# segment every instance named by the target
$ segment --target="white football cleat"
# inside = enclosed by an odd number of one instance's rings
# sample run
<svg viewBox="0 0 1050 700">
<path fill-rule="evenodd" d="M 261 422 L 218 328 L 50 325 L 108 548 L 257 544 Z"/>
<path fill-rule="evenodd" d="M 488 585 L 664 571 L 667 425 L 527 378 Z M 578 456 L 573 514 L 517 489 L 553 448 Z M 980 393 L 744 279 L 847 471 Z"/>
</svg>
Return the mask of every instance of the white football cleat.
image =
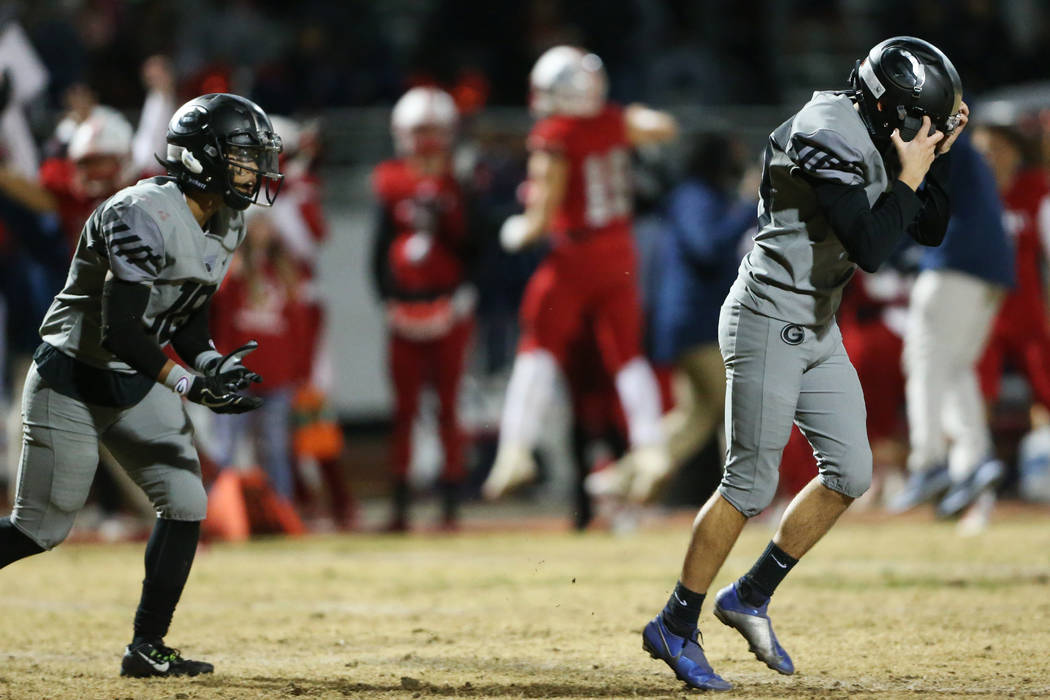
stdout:
<svg viewBox="0 0 1050 700">
<path fill-rule="evenodd" d="M 537 467 L 530 450 L 521 446 L 509 445 L 500 448 L 489 474 L 481 488 L 482 496 L 487 500 L 496 500 L 510 493 L 523 485 L 535 480 L 537 473 Z"/>
<path fill-rule="evenodd" d="M 633 468 L 624 458 L 597 471 L 591 473 L 585 478 L 584 489 L 592 498 L 621 500 L 625 498 L 628 492 L 633 474 Z"/>
<path fill-rule="evenodd" d="M 641 504 L 646 504 L 658 497 L 674 471 L 670 454 L 664 446 L 647 446 L 634 449 L 623 458 L 631 465 L 633 474 L 627 496 L 630 501 Z"/>
</svg>

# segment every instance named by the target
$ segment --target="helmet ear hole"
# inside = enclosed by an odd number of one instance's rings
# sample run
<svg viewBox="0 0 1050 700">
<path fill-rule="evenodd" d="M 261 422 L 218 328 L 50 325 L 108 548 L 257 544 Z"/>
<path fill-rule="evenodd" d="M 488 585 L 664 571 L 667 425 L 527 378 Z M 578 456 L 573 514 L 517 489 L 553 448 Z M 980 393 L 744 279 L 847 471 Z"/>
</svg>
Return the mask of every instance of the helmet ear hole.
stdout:
<svg viewBox="0 0 1050 700">
<path fill-rule="evenodd" d="M 195 174 L 199 174 L 203 172 L 203 166 L 192 153 L 188 148 L 183 148 L 180 159 L 183 165 L 191 172 Z"/>
</svg>

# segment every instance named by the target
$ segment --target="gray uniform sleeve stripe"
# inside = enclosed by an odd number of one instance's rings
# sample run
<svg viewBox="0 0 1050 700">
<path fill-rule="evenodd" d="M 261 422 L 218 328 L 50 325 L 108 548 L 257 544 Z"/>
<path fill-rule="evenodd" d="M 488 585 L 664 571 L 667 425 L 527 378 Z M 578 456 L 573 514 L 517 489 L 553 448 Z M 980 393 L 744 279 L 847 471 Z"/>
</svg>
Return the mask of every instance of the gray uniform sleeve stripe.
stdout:
<svg viewBox="0 0 1050 700">
<path fill-rule="evenodd" d="M 811 176 L 850 185 L 864 184 L 863 168 L 860 162 L 860 154 L 846 144 L 842 136 L 834 132 L 821 130 L 811 134 L 793 133 L 786 153 L 799 168 Z"/>
<path fill-rule="evenodd" d="M 111 272 L 119 279 L 134 282 L 151 282 L 158 277 L 165 264 L 165 247 L 162 233 L 153 218 L 138 206 L 126 201 L 113 204 L 103 212 L 100 229 L 106 244 Z"/>
</svg>

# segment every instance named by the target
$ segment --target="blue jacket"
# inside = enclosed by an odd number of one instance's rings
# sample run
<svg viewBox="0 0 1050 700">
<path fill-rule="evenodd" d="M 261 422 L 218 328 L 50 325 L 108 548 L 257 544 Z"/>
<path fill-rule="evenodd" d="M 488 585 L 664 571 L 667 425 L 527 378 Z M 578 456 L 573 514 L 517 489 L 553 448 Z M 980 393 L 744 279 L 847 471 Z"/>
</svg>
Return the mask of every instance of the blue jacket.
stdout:
<svg viewBox="0 0 1050 700">
<path fill-rule="evenodd" d="M 971 143 L 968 133 L 964 132 L 952 147 L 950 154 L 950 178 L 951 216 L 944 241 L 937 247 L 924 249 L 919 267 L 925 270 L 953 270 L 969 274 L 993 284 L 1009 288 L 1015 285 L 1015 252 L 1004 226 L 1002 205 L 992 171 L 984 159 Z"/>
<path fill-rule="evenodd" d="M 664 228 L 654 277 L 655 287 L 652 299 L 650 348 L 653 361 L 660 363 L 672 363 L 684 352 L 699 345 L 717 342 L 717 328 L 720 308 L 737 275 L 740 260 L 739 249 L 742 236 L 757 224 L 757 205 L 756 201 L 738 202 L 698 179 L 692 178 L 682 182 L 671 192 L 664 219 Z"/>
</svg>

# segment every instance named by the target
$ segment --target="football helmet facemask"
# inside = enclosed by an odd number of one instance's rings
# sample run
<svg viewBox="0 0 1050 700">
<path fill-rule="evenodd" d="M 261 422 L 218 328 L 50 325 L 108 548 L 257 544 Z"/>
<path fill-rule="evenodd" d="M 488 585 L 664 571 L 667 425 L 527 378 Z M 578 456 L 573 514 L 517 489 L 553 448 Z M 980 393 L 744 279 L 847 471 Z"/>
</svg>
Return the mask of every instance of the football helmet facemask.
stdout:
<svg viewBox="0 0 1050 700">
<path fill-rule="evenodd" d="M 588 117 L 598 115 L 605 103 L 608 86 L 607 76 L 601 59 L 596 55 L 571 46 L 556 46 L 546 51 L 537 61 L 530 74 L 530 109 L 536 118 L 558 115 Z"/>
<path fill-rule="evenodd" d="M 953 64 L 944 53 L 930 43 L 914 37 L 898 36 L 886 40 L 873 47 L 863 61 L 857 61 L 849 79 L 864 122 L 875 143 L 885 145 L 894 129 L 899 129 L 902 140 L 910 141 L 919 130 L 923 116 L 930 116 L 933 128 L 949 135 L 958 125 L 962 93 L 961 79 Z"/>
<path fill-rule="evenodd" d="M 252 203 L 270 207 L 276 199 L 283 177 L 279 169 L 279 156 L 282 150 L 282 143 L 265 112 L 252 101 L 236 95 L 220 93 L 198 96 L 183 105 L 173 115 L 167 130 L 168 156 L 160 162 L 181 184 L 200 191 L 221 194 L 226 205 L 237 210 L 244 210 Z M 260 191 L 265 193 L 264 202 L 259 199 Z"/>
</svg>

